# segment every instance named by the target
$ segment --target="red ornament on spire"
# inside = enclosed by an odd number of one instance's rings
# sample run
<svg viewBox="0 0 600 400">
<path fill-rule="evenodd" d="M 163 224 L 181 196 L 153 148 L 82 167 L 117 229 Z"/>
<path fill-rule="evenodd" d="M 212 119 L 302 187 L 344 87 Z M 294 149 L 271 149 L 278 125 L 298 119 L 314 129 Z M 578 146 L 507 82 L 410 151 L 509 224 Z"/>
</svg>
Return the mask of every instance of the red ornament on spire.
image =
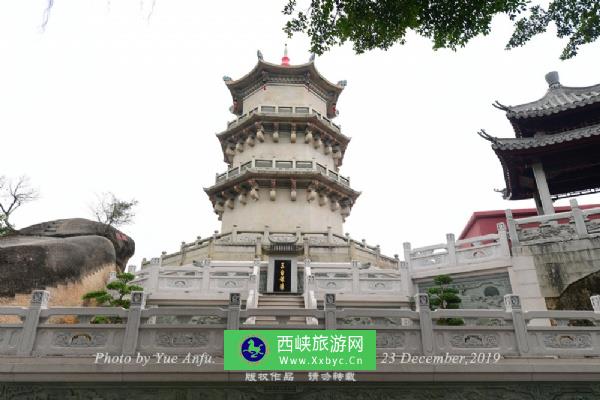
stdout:
<svg viewBox="0 0 600 400">
<path fill-rule="evenodd" d="M 281 61 L 281 65 L 285 66 L 289 66 L 290 64 L 289 65 L 290 58 L 289 60 L 288 53 L 287 44 L 285 44 L 284 52 L 284 56 L 283 56 Z"/>
</svg>

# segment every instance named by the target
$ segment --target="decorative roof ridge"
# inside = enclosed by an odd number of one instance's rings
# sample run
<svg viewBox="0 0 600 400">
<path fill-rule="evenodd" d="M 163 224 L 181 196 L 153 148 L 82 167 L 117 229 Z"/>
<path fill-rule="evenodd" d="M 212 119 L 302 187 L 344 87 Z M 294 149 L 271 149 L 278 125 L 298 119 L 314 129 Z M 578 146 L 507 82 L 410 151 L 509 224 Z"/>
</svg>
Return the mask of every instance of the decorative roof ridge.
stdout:
<svg viewBox="0 0 600 400">
<path fill-rule="evenodd" d="M 509 106 L 504 105 L 497 101 L 494 104 L 495 107 L 506 112 L 509 119 L 517 119 L 549 115 L 579 107 L 600 102 L 600 83 L 593 85 L 583 87 L 563 86 L 558 79 L 558 73 L 554 72 L 549 72 L 546 77 L 549 87 L 544 96 L 537 100 L 517 105 Z"/>
</svg>

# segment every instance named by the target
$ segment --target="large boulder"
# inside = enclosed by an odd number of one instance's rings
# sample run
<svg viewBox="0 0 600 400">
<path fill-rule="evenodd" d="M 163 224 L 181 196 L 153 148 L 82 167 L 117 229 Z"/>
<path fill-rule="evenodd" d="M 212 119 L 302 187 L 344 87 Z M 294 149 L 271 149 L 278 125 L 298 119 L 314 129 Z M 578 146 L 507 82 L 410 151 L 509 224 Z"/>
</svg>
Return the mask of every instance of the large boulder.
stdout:
<svg viewBox="0 0 600 400">
<path fill-rule="evenodd" d="M 119 269 L 124 270 L 128 260 L 134 254 L 135 244 L 131 238 L 116 229 L 97 222 L 84 219 L 66 219 L 40 223 L 20 230 L 9 236 L 0 238 L 0 297 L 12 297 L 16 294 L 29 293 L 33 290 L 60 286 L 73 291 L 73 284 L 85 282 L 87 291 L 89 284 L 102 286 L 109 270 Z M 92 283 L 86 283 L 86 278 L 97 275 L 100 270 L 104 271 L 102 277 L 95 277 Z"/>
</svg>

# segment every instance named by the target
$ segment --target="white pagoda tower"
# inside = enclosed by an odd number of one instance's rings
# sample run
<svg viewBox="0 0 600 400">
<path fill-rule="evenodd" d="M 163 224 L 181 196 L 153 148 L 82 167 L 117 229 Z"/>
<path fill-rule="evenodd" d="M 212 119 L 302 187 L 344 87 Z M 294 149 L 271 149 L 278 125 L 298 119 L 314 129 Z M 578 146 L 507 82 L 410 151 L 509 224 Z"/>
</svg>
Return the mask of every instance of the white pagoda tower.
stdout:
<svg viewBox="0 0 600 400">
<path fill-rule="evenodd" d="M 260 307 L 260 297 L 277 294 L 302 307 L 315 307 L 325 292 L 338 294 L 358 302 L 371 298 L 373 293 L 390 294 L 396 305 L 405 301 L 408 294 L 408 278 L 400 279 L 402 264 L 397 257 L 381 256 L 379 246 L 369 246 L 363 241 L 355 241 L 343 233 L 343 225 L 360 193 L 351 187 L 349 178 L 342 176 L 339 169 L 350 140 L 332 120 L 337 116 L 336 103 L 347 82 L 331 83 L 316 70 L 313 56 L 307 64 L 290 65 L 286 49 L 281 64 L 265 62 L 259 50 L 257 64 L 248 74 L 237 80 L 224 76 L 224 81 L 232 96 L 233 104 L 229 110 L 238 117 L 227 124 L 226 130 L 217 134 L 227 167 L 226 171 L 216 175 L 215 182 L 205 190 L 222 225 L 221 230 L 206 238 L 199 237 L 194 242 L 181 244 L 180 251 L 143 262 L 143 271 L 154 266 L 161 270 L 148 275 L 146 285 L 150 303 L 173 304 L 222 299 L 224 294 L 240 292 L 249 307 Z M 307 300 L 307 285 L 313 285 L 313 303 Z M 368 270 L 372 273 L 381 272 L 361 281 L 361 273 Z M 320 265 L 319 272 L 311 270 L 311 266 Z M 187 276 L 199 276 L 194 281 Z"/>
</svg>

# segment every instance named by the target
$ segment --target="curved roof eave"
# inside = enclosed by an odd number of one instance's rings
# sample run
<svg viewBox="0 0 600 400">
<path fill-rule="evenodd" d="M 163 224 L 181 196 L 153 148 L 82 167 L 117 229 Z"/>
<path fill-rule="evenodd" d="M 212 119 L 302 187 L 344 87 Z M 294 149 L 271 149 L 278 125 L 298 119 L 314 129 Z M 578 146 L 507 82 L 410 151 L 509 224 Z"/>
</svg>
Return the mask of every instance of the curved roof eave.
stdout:
<svg viewBox="0 0 600 400">
<path fill-rule="evenodd" d="M 303 70 L 307 70 L 312 73 L 310 78 L 318 78 L 318 81 L 324 84 L 325 88 L 330 91 L 336 92 L 338 94 L 342 92 L 344 88 L 343 86 L 333 83 L 326 79 L 316 68 L 313 61 L 304 64 L 292 65 L 287 66 L 270 63 L 263 60 L 258 60 L 258 62 L 250 72 L 241 78 L 236 80 L 226 81 L 225 83 L 230 91 L 244 86 L 248 84 L 248 81 L 256 77 L 263 69 L 271 72 L 286 73 L 290 74 L 303 72 Z"/>
</svg>

